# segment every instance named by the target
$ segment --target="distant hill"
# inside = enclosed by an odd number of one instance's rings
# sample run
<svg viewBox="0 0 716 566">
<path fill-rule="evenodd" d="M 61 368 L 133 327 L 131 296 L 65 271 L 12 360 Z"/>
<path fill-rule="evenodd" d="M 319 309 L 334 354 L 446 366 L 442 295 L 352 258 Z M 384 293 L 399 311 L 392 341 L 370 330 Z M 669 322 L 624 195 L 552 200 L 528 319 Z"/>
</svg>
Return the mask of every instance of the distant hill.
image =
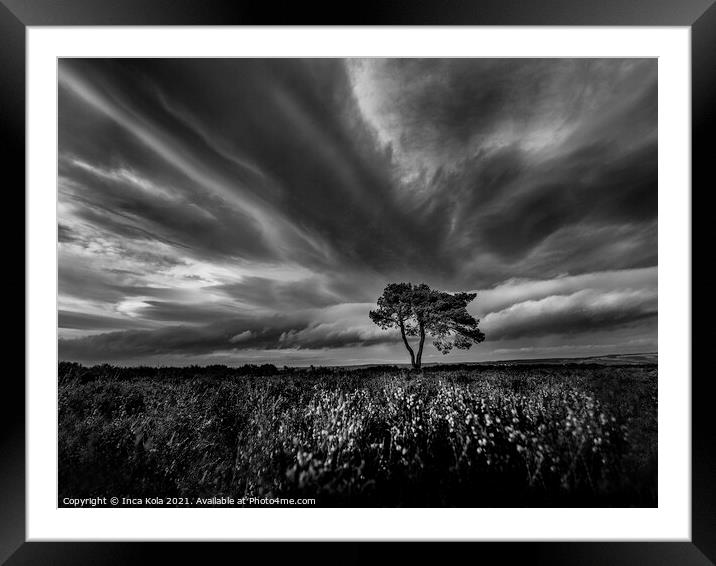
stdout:
<svg viewBox="0 0 716 566">
<path fill-rule="evenodd" d="M 567 365 L 600 365 L 604 366 L 613 365 L 617 366 L 632 365 L 658 365 L 658 353 L 623 354 L 611 354 L 599 356 L 582 357 L 540 358 L 484 361 L 476 362 L 424 362 L 422 367 L 475 366 L 522 366 Z M 410 364 L 402 364 L 368 364 L 345 366 L 327 366 L 338 368 L 358 368 L 387 367 L 410 368 Z"/>
<path fill-rule="evenodd" d="M 534 359 L 511 360 L 487 362 L 478 362 L 481 364 L 498 365 L 496 364 L 516 365 L 525 364 L 531 365 L 538 364 L 555 364 L 559 365 L 570 364 L 588 364 L 611 365 L 633 365 L 654 364 L 658 363 L 658 353 L 640 353 L 638 354 L 613 354 L 598 356 L 571 358 L 556 358 Z"/>
</svg>

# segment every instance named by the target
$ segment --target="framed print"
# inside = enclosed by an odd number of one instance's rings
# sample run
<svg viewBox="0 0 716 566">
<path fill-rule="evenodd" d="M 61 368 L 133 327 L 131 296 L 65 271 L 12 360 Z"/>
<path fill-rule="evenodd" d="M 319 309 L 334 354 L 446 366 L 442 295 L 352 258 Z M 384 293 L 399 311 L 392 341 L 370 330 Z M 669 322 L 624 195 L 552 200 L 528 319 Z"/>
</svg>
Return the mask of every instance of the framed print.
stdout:
<svg viewBox="0 0 716 566">
<path fill-rule="evenodd" d="M 27 400 L 6 414 L 3 530 L 8 564 L 151 560 L 145 540 L 166 559 L 198 559 L 223 545 L 188 545 L 192 542 L 260 543 L 261 552 L 305 553 L 306 545 L 341 544 L 333 550 L 360 562 L 386 550 L 379 542 L 463 542 L 489 556 L 556 563 L 654 562 L 706 564 L 716 558 L 713 437 L 707 381 L 692 370 L 692 183 L 703 184 L 714 94 L 713 63 L 716 9 L 707 1 L 647 8 L 637 0 L 600 7 L 543 2 L 528 9 L 509 3 L 365 6 L 352 22 L 325 11 L 282 9 L 281 21 L 250 4 L 213 4 L 199 16 L 192 4 L 110 5 L 4 1 L 2 9 L 3 107 L 8 163 L 26 190 L 26 380 L 13 382 L 12 398 Z M 444 556 L 445 545 L 408 547 L 417 557 Z M 265 542 L 289 542 L 272 551 Z"/>
</svg>

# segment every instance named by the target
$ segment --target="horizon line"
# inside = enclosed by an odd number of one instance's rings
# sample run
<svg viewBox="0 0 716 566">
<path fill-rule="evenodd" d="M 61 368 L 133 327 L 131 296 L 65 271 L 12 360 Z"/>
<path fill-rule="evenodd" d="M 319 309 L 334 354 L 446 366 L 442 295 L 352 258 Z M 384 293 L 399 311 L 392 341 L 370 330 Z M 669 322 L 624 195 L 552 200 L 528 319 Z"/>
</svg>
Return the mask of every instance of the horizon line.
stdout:
<svg viewBox="0 0 716 566">
<path fill-rule="evenodd" d="M 192 367 L 203 368 L 219 366 L 230 368 L 234 367 L 272 365 L 278 368 L 338 368 L 342 367 L 349 368 L 388 366 L 410 367 L 410 362 L 389 362 L 342 364 L 314 364 L 298 365 L 283 364 L 279 366 L 272 362 L 264 361 L 260 363 L 246 362 L 235 365 L 229 365 L 225 363 L 172 365 L 147 364 L 125 365 L 99 361 L 91 364 L 74 360 L 58 360 L 58 365 L 62 363 L 75 363 L 87 367 L 107 365 L 120 368 L 144 367 L 163 368 L 183 368 Z M 485 365 L 501 363 L 516 363 L 545 362 L 557 360 L 585 360 L 602 358 L 653 355 L 658 356 L 658 351 L 650 352 L 614 353 L 589 356 L 563 356 L 539 358 L 518 358 L 498 359 L 479 361 L 462 361 L 430 362 L 423 363 L 422 366 L 462 365 Z"/>
</svg>

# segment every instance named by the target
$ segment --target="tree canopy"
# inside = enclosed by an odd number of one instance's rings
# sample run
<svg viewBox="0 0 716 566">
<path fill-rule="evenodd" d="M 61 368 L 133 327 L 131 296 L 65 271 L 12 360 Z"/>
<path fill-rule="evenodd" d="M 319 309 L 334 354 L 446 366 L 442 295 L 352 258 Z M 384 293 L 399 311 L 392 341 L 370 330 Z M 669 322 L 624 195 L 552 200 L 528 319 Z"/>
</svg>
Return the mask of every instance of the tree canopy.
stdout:
<svg viewBox="0 0 716 566">
<path fill-rule="evenodd" d="M 416 369 L 421 367 L 424 343 L 426 335 L 433 337 L 433 345 L 444 354 L 448 354 L 453 348 L 468 349 L 475 343 L 484 342 L 485 334 L 478 328 L 479 320 L 467 312 L 467 305 L 476 298 L 476 293 L 451 293 L 435 290 L 423 283 L 414 285 L 410 283 L 392 283 L 387 285 L 376 303 L 378 308 L 369 312 L 370 319 L 382 329 L 399 328 L 405 346 L 410 356 L 412 367 Z M 417 355 L 410 344 L 408 337 L 419 337 Z"/>
</svg>

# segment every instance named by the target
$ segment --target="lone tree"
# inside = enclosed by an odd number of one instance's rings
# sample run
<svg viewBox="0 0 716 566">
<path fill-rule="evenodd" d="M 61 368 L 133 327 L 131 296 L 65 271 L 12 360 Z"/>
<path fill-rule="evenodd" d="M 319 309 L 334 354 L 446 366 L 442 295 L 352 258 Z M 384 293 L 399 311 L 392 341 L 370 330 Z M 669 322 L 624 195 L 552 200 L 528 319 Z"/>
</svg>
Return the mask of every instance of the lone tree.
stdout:
<svg viewBox="0 0 716 566">
<path fill-rule="evenodd" d="M 378 309 L 369 311 L 370 320 L 383 329 L 399 328 L 403 342 L 410 356 L 412 367 L 417 370 L 421 368 L 423 348 L 426 335 L 432 336 L 435 347 L 444 354 L 448 354 L 454 347 L 460 349 L 469 349 L 472 344 L 484 341 L 485 335 L 478 327 L 479 321 L 467 312 L 466 306 L 477 297 L 475 293 L 456 293 L 452 294 L 432 289 L 426 284 L 392 283 L 387 285 L 377 302 Z M 419 336 L 417 356 L 408 341 L 408 337 Z"/>
</svg>

